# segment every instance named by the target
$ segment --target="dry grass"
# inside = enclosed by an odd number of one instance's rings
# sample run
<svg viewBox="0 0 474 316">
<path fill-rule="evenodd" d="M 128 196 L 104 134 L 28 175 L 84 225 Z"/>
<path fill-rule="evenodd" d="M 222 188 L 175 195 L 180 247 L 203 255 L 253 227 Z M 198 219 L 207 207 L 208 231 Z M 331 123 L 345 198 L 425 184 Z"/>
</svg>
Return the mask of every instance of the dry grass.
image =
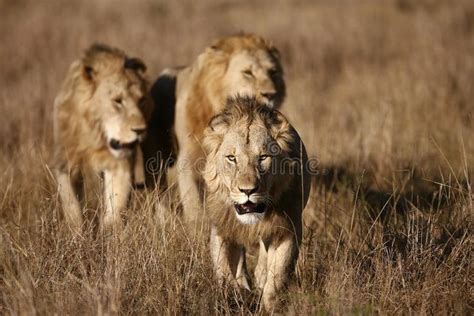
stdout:
<svg viewBox="0 0 474 316">
<path fill-rule="evenodd" d="M 473 199 L 469 174 L 474 162 L 474 122 L 472 117 L 474 93 L 474 4 L 470 1 L 311 1 L 189 1 L 171 2 L 147 0 L 57 1 L 0 0 L 0 286 L 0 313 L 29 314 L 155 313 L 160 314 L 248 313 L 255 309 L 255 296 L 241 297 L 239 293 L 218 288 L 213 281 L 205 231 L 189 235 L 171 211 L 168 224 L 161 228 L 152 215 L 156 200 L 153 192 L 135 192 L 125 229 L 116 240 L 105 241 L 95 235 L 92 223 L 83 240 L 72 240 L 64 225 L 53 178 L 48 167 L 51 150 L 51 103 L 70 62 L 93 41 L 103 41 L 144 58 L 153 78 L 166 66 L 189 63 L 212 39 L 242 30 L 259 33 L 273 40 L 282 52 L 289 94 L 283 110 L 301 133 L 312 156 L 319 158 L 320 170 L 306 214 L 305 234 L 294 284 L 289 289 L 288 311 L 293 313 L 368 314 L 472 314 L 474 308 L 473 289 Z M 93 218 L 100 206 L 89 205 L 87 212 Z"/>
</svg>

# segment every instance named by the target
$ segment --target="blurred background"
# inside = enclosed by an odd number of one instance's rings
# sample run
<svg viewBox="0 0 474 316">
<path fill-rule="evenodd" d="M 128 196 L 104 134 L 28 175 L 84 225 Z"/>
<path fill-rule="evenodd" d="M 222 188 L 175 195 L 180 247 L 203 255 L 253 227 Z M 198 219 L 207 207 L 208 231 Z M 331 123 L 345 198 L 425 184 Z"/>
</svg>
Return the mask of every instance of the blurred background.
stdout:
<svg viewBox="0 0 474 316">
<path fill-rule="evenodd" d="M 282 109 L 299 132 L 311 156 L 318 159 L 320 174 L 315 178 L 311 202 L 305 213 L 307 233 L 298 274 L 300 281 L 293 310 L 297 313 L 324 310 L 348 312 L 367 311 L 397 313 L 403 312 L 472 311 L 472 276 L 468 273 L 472 256 L 472 200 L 469 173 L 474 163 L 474 2 L 469 0 L 336 0 L 189 1 L 131 0 L 62 1 L 56 0 L 0 0 L 0 219 L 4 249 L 1 256 L 0 279 L 0 310 L 76 311 L 85 309 L 113 311 L 115 304 L 136 312 L 140 305 L 143 311 L 184 312 L 183 302 L 194 302 L 194 312 L 212 311 L 214 304 L 191 297 L 210 291 L 205 285 L 206 273 L 195 276 L 195 289 L 181 298 L 164 300 L 150 288 L 139 289 L 153 293 L 151 301 L 138 298 L 140 292 L 121 287 L 140 277 L 122 277 L 117 296 L 113 296 L 94 281 L 105 276 L 99 271 L 97 277 L 80 282 L 58 274 L 54 267 L 61 267 L 61 254 L 77 247 L 68 244 L 66 234 L 62 236 L 54 181 L 49 170 L 52 139 L 52 103 L 69 66 L 91 43 L 101 42 L 121 48 L 130 55 L 142 58 L 148 66 L 148 76 L 152 82 L 165 67 L 190 64 L 214 39 L 244 31 L 260 34 L 279 47 L 285 72 L 288 96 Z M 85 256 L 96 268 L 104 264 L 85 248 L 86 254 L 70 262 L 81 266 Z M 150 253 L 177 244 L 158 244 L 148 243 Z M 177 281 L 154 275 L 154 283 L 171 284 Z M 361 268 L 359 261 L 346 258 L 370 258 L 370 267 Z M 207 272 L 206 250 L 197 260 Z M 136 258 L 140 252 L 124 246 L 124 253 Z M 63 304 L 56 301 L 58 288 L 65 293 Z M 174 257 L 162 264 L 172 266 L 178 260 Z M 432 279 L 426 278 L 425 271 L 431 271 Z M 129 233 L 139 228 L 130 224 Z M 52 259 L 34 261 L 31 257 Z M 46 279 L 56 280 L 53 286 Z"/>
<path fill-rule="evenodd" d="M 288 86 L 288 97 L 283 109 L 301 132 L 312 154 L 318 156 L 324 164 L 375 167 L 382 173 L 416 166 L 423 169 L 432 169 L 436 175 L 440 166 L 445 167 L 448 162 L 462 168 L 463 160 L 472 161 L 472 112 L 474 64 L 474 5 L 469 1 L 401 0 L 365 1 L 157 1 L 153 0 L 115 1 L 48 1 L 1 0 L 0 36 L 2 43 L 0 54 L 1 117 L 0 132 L 6 152 L 13 153 L 21 144 L 49 142 L 51 133 L 50 111 L 53 99 L 70 63 L 79 56 L 92 42 L 103 42 L 123 49 L 130 54 L 142 57 L 148 65 L 150 81 L 154 79 L 164 67 L 189 64 L 214 39 L 242 31 L 258 33 L 272 41 L 281 50 Z"/>
</svg>

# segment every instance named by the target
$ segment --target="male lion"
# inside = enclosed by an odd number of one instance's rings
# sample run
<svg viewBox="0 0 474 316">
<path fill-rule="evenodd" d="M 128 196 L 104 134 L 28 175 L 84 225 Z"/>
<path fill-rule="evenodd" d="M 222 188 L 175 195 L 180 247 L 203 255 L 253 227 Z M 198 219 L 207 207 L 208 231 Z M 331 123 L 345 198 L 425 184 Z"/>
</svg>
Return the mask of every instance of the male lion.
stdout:
<svg viewBox="0 0 474 316">
<path fill-rule="evenodd" d="M 133 167 L 135 159 L 142 159 L 141 151 L 137 151 L 137 145 L 144 140 L 146 129 L 146 117 L 152 109 L 151 99 L 147 95 L 147 82 L 144 76 L 146 68 L 142 60 L 127 57 L 122 51 L 103 45 L 97 44 L 90 47 L 82 58 L 72 63 L 60 90 L 54 102 L 54 154 L 55 158 L 54 165 L 55 173 L 59 186 L 60 199 L 63 205 L 66 221 L 73 231 L 79 232 L 83 221 L 81 208 L 77 196 L 81 190 L 83 171 L 88 170 L 103 175 L 105 188 L 104 193 L 105 212 L 102 223 L 105 228 L 121 224 L 120 213 L 127 203 L 134 174 Z"/>
<path fill-rule="evenodd" d="M 201 145 L 203 133 L 210 119 L 222 110 L 228 97 L 239 95 L 252 96 L 274 108 L 278 108 L 284 100 L 285 94 L 285 86 L 283 78 L 283 71 L 280 61 L 278 50 L 261 37 L 249 34 L 226 37 L 217 41 L 203 52 L 191 66 L 165 70 L 155 83 L 152 92 L 157 105 L 155 114 L 157 118 L 150 121 L 159 121 L 160 117 L 173 119 L 164 130 L 165 135 L 148 139 L 144 151 L 148 160 L 158 156 L 165 159 L 176 156 L 176 150 L 180 147 L 176 165 L 177 169 L 180 195 L 183 205 L 185 218 L 194 219 L 200 206 L 200 192 L 199 185 L 202 179 L 198 171 L 198 162 L 205 157 Z M 160 122 L 157 126 L 166 126 L 166 122 Z M 152 151 L 153 142 L 159 142 Z M 157 154 L 158 148 L 161 148 L 161 155 Z M 154 135 L 158 135 L 159 131 L 154 131 Z"/>
<path fill-rule="evenodd" d="M 207 153 L 206 167 L 203 175 L 207 188 L 206 200 L 209 217 L 212 223 L 211 240 L 211 252 L 217 275 L 221 281 L 227 280 L 249 289 L 249 282 L 246 268 L 245 247 L 254 244 L 260 244 L 259 257 L 255 272 L 257 286 L 263 290 L 262 297 L 265 309 L 270 311 L 278 306 L 278 294 L 285 286 L 297 260 L 302 234 L 302 212 L 307 202 L 311 184 L 305 148 L 298 134 L 281 113 L 272 109 L 253 98 L 238 98 L 228 100 L 227 110 L 213 118 L 205 132 L 203 143 Z"/>
</svg>

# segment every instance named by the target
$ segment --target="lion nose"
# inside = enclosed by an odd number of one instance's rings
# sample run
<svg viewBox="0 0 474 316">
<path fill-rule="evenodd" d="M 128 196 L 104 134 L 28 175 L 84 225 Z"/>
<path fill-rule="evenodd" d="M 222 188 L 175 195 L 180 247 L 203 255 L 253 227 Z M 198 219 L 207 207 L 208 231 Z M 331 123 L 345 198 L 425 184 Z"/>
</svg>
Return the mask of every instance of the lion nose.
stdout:
<svg viewBox="0 0 474 316">
<path fill-rule="evenodd" d="M 260 94 L 267 99 L 269 101 L 273 101 L 276 97 L 276 92 L 265 92 Z"/>
<path fill-rule="evenodd" d="M 257 192 L 258 190 L 258 186 L 253 187 L 255 188 L 249 188 L 251 189 L 245 188 L 240 188 L 239 186 L 239 191 L 246 194 L 247 196 L 251 196 L 250 195 Z"/>
<path fill-rule="evenodd" d="M 140 136 L 141 135 L 145 133 L 146 132 L 146 128 L 145 127 L 141 127 L 139 128 L 132 128 L 132 131 L 136 133 L 136 134 Z"/>
</svg>

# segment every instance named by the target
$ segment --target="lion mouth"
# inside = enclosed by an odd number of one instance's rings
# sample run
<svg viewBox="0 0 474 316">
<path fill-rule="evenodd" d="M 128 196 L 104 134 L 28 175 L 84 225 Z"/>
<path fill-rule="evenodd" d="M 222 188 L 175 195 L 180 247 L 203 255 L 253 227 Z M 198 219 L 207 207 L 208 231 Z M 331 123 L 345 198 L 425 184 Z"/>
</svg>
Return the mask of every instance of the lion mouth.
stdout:
<svg viewBox="0 0 474 316">
<path fill-rule="evenodd" d="M 235 208 L 237 213 L 240 215 L 248 214 L 253 213 L 264 213 L 266 209 L 266 205 L 262 203 L 257 204 L 250 201 L 245 202 L 247 203 L 241 204 L 235 204 Z"/>
<path fill-rule="evenodd" d="M 119 140 L 115 139 L 111 139 L 108 143 L 109 150 L 112 154 L 115 157 L 121 159 L 130 157 L 133 153 L 137 146 L 139 142 L 140 141 L 136 140 L 132 142 L 120 142 Z"/>
<path fill-rule="evenodd" d="M 138 144 L 138 140 L 136 140 L 132 142 L 125 143 L 121 142 L 120 141 L 115 139 L 111 139 L 109 143 L 110 148 L 111 148 L 114 150 L 134 149 L 137 144 Z"/>
</svg>

